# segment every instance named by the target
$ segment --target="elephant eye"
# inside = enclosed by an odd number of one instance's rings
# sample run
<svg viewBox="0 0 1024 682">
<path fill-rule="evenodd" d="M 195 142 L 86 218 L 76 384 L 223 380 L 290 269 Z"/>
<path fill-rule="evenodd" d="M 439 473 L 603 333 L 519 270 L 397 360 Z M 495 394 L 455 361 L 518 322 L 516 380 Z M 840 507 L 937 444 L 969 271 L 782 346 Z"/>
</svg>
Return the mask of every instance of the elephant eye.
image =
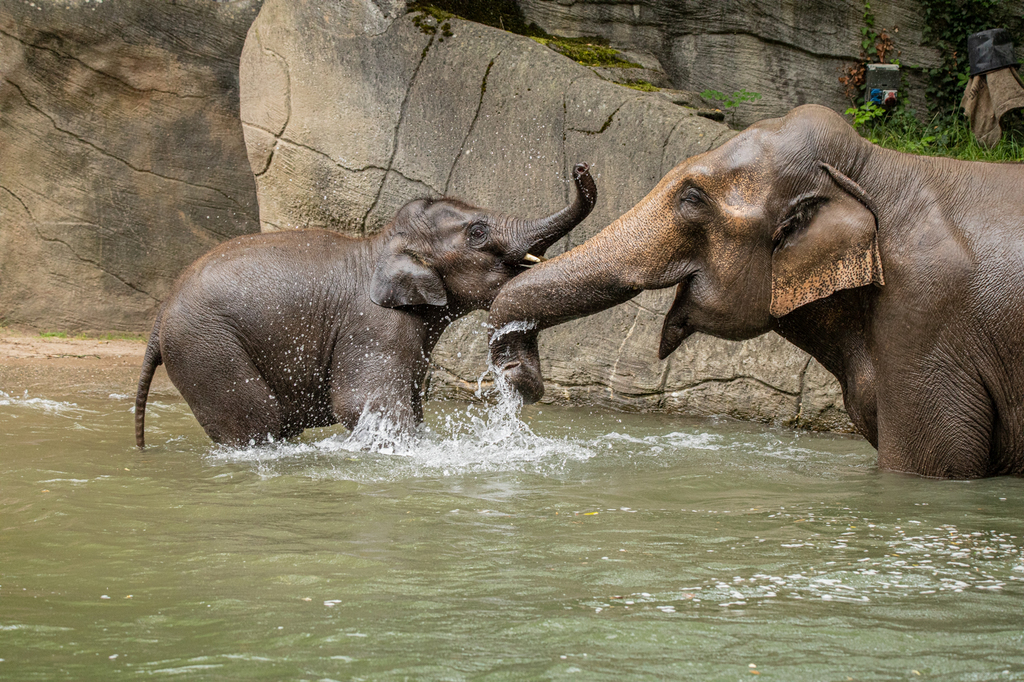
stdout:
<svg viewBox="0 0 1024 682">
<path fill-rule="evenodd" d="M 690 187 L 683 191 L 680 197 L 680 203 L 695 206 L 704 203 L 704 195 L 697 187 Z"/>
<path fill-rule="evenodd" d="M 489 232 L 488 226 L 483 223 L 472 223 L 467 229 L 467 237 L 470 244 L 476 246 L 483 244 L 487 239 Z"/>
</svg>

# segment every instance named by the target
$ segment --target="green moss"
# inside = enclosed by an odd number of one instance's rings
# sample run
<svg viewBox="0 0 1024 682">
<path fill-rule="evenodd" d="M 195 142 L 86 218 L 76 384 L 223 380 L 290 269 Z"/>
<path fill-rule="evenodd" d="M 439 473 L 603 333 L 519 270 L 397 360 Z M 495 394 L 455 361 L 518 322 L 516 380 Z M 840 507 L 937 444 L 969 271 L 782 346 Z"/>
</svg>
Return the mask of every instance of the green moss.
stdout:
<svg viewBox="0 0 1024 682">
<path fill-rule="evenodd" d="M 568 38 L 550 35 L 545 37 L 537 36 L 531 36 L 536 41 L 583 65 L 598 67 L 629 68 L 639 68 L 640 65 L 626 60 L 621 57 L 618 51 L 607 46 L 607 40 L 597 37 Z"/>
<path fill-rule="evenodd" d="M 423 15 L 432 17 L 439 23 L 450 19 L 456 15 L 433 5 L 422 3 L 413 3 L 409 5 L 409 11 L 417 12 Z"/>
<path fill-rule="evenodd" d="M 414 2 L 409 4 L 409 10 L 424 13 L 434 18 L 439 24 L 455 16 L 465 19 L 522 35 L 530 35 L 531 26 L 526 25 L 524 16 L 514 0 L 432 0 L 432 2 Z M 532 25 L 533 29 L 539 31 L 536 26 Z"/>
<path fill-rule="evenodd" d="M 424 33 L 434 35 L 439 26 L 446 37 L 451 35 L 449 19 L 456 17 L 483 24 L 521 35 L 528 36 L 583 65 L 604 67 L 637 68 L 641 65 L 624 60 L 617 51 L 609 47 L 606 39 L 599 37 L 567 38 L 549 34 L 534 23 L 527 25 L 524 16 L 514 0 L 489 0 L 485 3 L 478 0 L 434 0 L 430 3 L 416 2 L 409 4 L 409 10 L 418 13 L 412 20 Z"/>
<path fill-rule="evenodd" d="M 630 88 L 646 92 L 657 92 L 661 89 L 644 80 L 639 79 L 635 80 L 630 80 L 621 84 Z"/>
<path fill-rule="evenodd" d="M 448 20 L 456 16 L 451 13 L 430 5 L 417 3 L 410 6 L 409 10 L 417 12 L 412 21 L 424 34 L 433 35 L 436 33 L 438 27 L 440 27 L 444 36 L 451 36 L 450 24 Z M 433 18 L 433 22 L 429 21 Z"/>
<path fill-rule="evenodd" d="M 752 92 L 742 89 L 734 92 L 730 94 L 726 94 L 716 90 L 709 89 L 702 92 L 701 95 L 704 99 L 714 101 L 721 101 L 724 108 L 733 108 L 745 102 L 750 102 L 759 100 L 763 97 L 760 93 Z"/>
</svg>

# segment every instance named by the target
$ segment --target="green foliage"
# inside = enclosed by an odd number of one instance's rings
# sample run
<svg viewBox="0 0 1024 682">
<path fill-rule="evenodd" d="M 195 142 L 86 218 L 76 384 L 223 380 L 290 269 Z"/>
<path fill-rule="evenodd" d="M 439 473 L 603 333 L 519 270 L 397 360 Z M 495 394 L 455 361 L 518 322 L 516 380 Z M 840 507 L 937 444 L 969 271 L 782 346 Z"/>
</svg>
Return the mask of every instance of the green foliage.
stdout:
<svg viewBox="0 0 1024 682">
<path fill-rule="evenodd" d="M 856 129 L 861 130 L 872 128 L 886 113 L 885 109 L 871 101 L 866 101 L 858 107 L 851 107 L 846 110 L 845 114 L 853 117 L 853 124 Z"/>
<path fill-rule="evenodd" d="M 875 22 L 875 18 L 870 6 L 870 2 L 865 2 L 864 8 L 863 19 L 864 24 L 861 29 L 862 39 L 862 50 L 868 58 L 876 56 L 875 45 L 878 35 L 874 30 Z"/>
<path fill-rule="evenodd" d="M 1024 162 L 1024 127 L 1005 126 L 1003 138 L 995 148 L 989 149 L 978 144 L 965 119 L 961 117 L 952 118 L 937 116 L 924 125 L 900 103 L 891 112 L 869 101 L 860 106 L 848 109 L 845 113 L 853 117 L 853 124 L 860 134 L 870 141 L 883 147 L 909 153 L 932 156 L 944 156 L 964 160 L 1007 162 Z"/>
<path fill-rule="evenodd" d="M 869 2 L 865 0 L 863 16 L 863 25 L 861 29 L 862 38 L 861 43 L 861 56 L 864 61 L 870 63 L 887 63 L 887 58 L 890 63 L 897 63 L 892 57 L 892 53 L 896 51 L 894 41 L 885 28 L 875 31 L 875 18 Z"/>
<path fill-rule="evenodd" d="M 722 102 L 723 108 L 733 108 L 744 102 L 759 101 L 762 97 L 761 93 L 751 92 L 744 89 L 738 91 L 734 91 L 730 96 L 716 90 L 709 89 L 702 92 L 701 96 L 706 99 Z"/>
</svg>

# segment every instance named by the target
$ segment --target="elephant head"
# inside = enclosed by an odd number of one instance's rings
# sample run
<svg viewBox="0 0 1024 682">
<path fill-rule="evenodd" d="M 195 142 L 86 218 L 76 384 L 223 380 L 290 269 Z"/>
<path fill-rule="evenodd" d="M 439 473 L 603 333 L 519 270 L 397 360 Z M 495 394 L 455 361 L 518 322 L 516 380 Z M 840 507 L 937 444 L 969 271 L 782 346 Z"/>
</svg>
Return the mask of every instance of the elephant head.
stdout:
<svg viewBox="0 0 1024 682">
<path fill-rule="evenodd" d="M 796 109 L 785 117 L 756 123 L 717 149 L 691 158 L 672 169 L 642 201 L 587 242 L 539 266 L 508 284 L 491 306 L 491 359 L 528 403 L 544 395 L 537 348 L 538 330 L 603 310 L 631 298 L 644 290 L 677 286 L 677 295 L 663 325 L 659 355 L 663 359 L 694 331 L 739 341 L 771 330 L 776 320 L 811 302 L 843 289 L 884 283 L 876 236 L 878 216 L 871 198 L 849 175 L 857 176 L 869 155 L 868 146 L 839 115 L 825 108 L 811 105 Z"/>
<path fill-rule="evenodd" d="M 392 227 L 384 236 L 386 242 L 373 274 L 370 289 L 371 301 L 385 307 L 425 305 L 443 308 L 457 316 L 471 310 L 488 308 L 503 284 L 541 261 L 546 250 L 585 218 L 595 206 L 597 190 L 586 163 L 579 163 L 572 169 L 576 195 L 572 203 L 552 215 L 536 220 L 528 220 L 489 212 L 452 199 L 417 200 L 405 205 L 396 216 Z"/>
</svg>

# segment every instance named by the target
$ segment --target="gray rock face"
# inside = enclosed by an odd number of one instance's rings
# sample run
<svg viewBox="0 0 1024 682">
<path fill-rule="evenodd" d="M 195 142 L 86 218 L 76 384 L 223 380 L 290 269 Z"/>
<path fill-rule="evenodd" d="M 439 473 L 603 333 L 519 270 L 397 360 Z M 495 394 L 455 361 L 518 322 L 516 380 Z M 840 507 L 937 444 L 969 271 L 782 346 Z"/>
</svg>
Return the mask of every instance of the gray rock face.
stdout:
<svg viewBox="0 0 1024 682">
<path fill-rule="evenodd" d="M 528 217 L 542 216 L 567 203 L 571 191 L 570 170 L 579 160 L 590 163 L 599 189 L 598 206 L 585 222 L 548 253 L 553 255 L 584 241 L 640 200 L 673 165 L 728 140 L 735 133 L 654 93 L 643 93 L 616 85 L 531 40 L 477 24 L 451 19 L 451 36 L 424 33 L 400 2 L 348 0 L 327 4 L 289 0 L 268 0 L 250 30 L 241 60 L 241 113 L 250 162 L 257 181 L 263 230 L 318 226 L 359 234 L 378 231 L 403 203 L 418 196 L 454 195 L 472 203 Z M 625 305 L 543 332 L 540 343 L 549 401 L 602 403 L 613 407 L 730 415 L 823 428 L 849 428 L 836 382 L 809 357 L 774 335 L 736 344 L 695 335 L 663 363 L 656 359 L 660 326 L 674 291 L 648 291 Z M 485 314 L 476 313 L 451 326 L 433 356 L 432 394 L 440 396 L 467 396 L 487 370 Z"/>
<path fill-rule="evenodd" d="M 653 55 L 675 89 L 699 92 L 710 89 L 727 94 L 743 90 L 761 94 L 762 98 L 728 110 L 729 122 L 742 127 L 762 118 L 780 116 L 793 107 L 807 103 L 819 103 L 841 112 L 851 106 L 838 79 L 844 67 L 860 59 L 865 6 L 863 2 L 810 2 L 766 3 L 755 0 L 730 0 L 709 3 L 690 0 L 518 0 L 528 22 L 532 20 L 551 33 L 575 37 L 595 34 L 609 39 L 613 47 Z M 918 0 L 872 3 L 876 31 L 884 28 L 895 41 L 901 63 L 915 68 L 904 68 L 913 108 L 925 113 L 923 68 L 934 68 L 942 64 L 936 49 L 922 46 L 923 12 Z"/>
<path fill-rule="evenodd" d="M 260 8 L 258 0 L 219 3 L 212 0 L 188 0 L 171 3 L 149 0 L 115 3 L 39 1 L 0 3 L 0 321 L 47 329 L 140 331 L 148 327 L 173 280 L 192 260 L 226 238 L 258 230 L 255 186 L 248 168 L 238 112 L 237 65 L 246 30 Z"/>
</svg>

